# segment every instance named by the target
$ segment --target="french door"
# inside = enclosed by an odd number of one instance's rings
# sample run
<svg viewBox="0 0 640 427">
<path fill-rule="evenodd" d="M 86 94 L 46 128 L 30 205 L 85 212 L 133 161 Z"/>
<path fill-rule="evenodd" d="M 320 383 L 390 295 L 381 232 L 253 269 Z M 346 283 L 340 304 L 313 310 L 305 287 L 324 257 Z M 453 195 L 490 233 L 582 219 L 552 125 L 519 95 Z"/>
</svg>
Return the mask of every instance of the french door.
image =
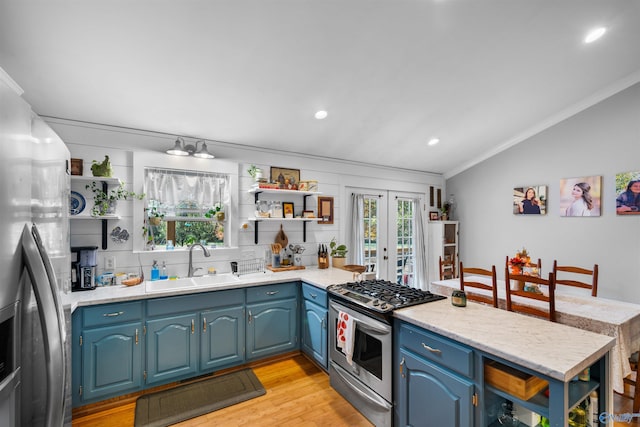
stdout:
<svg viewBox="0 0 640 427">
<path fill-rule="evenodd" d="M 351 247 L 357 252 L 353 254 L 353 261 L 367 266 L 367 270 L 376 272 L 376 278 L 414 286 L 416 281 L 416 248 L 415 235 L 422 227 L 417 228 L 416 222 L 422 217 L 416 213 L 416 205 L 421 209 L 424 203 L 415 204 L 415 199 L 421 198 L 420 194 L 383 191 L 374 191 L 362 189 L 351 189 L 352 200 L 349 218 L 353 218 L 350 234 L 356 241 L 351 242 Z M 360 231 L 356 231 L 356 227 L 360 227 Z"/>
</svg>

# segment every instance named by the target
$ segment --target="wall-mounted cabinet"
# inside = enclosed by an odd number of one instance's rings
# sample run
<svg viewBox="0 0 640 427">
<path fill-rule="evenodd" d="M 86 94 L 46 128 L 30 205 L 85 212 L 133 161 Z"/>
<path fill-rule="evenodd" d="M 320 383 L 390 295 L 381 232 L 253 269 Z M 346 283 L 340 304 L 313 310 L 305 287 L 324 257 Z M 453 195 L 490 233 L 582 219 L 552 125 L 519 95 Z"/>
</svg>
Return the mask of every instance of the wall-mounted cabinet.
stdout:
<svg viewBox="0 0 640 427">
<path fill-rule="evenodd" d="M 110 214 L 98 216 L 92 216 L 90 212 L 92 200 L 87 200 L 78 192 L 73 190 L 73 188 L 77 188 L 81 186 L 83 191 L 88 184 L 94 182 L 101 183 L 103 192 L 107 192 L 110 186 L 117 186 L 121 184 L 119 178 L 107 177 L 79 176 L 71 175 L 72 190 L 71 194 L 71 210 L 70 219 L 75 220 L 98 220 L 102 222 L 102 242 L 101 246 L 103 250 L 107 250 L 107 230 L 108 220 L 113 219 L 120 219 L 120 216 L 116 214 Z"/>
<path fill-rule="evenodd" d="M 254 200 L 256 204 L 259 200 L 259 195 L 263 193 L 267 194 L 284 195 L 288 198 L 292 196 L 302 197 L 303 205 L 302 212 L 307 211 L 307 197 L 312 196 L 316 196 L 323 193 L 317 192 L 312 192 L 293 190 L 267 189 L 253 188 L 247 191 L 251 194 L 254 194 Z M 248 221 L 255 222 L 254 233 L 254 243 L 257 244 L 259 240 L 258 238 L 259 226 L 258 224 L 262 221 L 281 222 L 301 222 L 303 225 L 303 241 L 306 242 L 306 229 L 307 223 L 318 219 L 316 218 L 307 218 L 301 217 L 295 218 L 286 218 L 258 217 L 254 216 L 248 218 Z"/>
</svg>

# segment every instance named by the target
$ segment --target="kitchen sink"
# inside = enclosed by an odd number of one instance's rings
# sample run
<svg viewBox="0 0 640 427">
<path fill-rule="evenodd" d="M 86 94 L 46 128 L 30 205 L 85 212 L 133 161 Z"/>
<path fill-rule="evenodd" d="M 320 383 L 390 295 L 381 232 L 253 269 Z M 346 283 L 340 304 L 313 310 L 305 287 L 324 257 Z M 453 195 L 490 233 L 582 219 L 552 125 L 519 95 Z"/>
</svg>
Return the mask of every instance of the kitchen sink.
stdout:
<svg viewBox="0 0 640 427">
<path fill-rule="evenodd" d="M 146 288 L 146 292 L 159 292 L 169 290 L 183 289 L 194 288 L 197 286 L 191 278 L 177 278 L 179 279 L 147 281 L 145 283 Z"/>
<path fill-rule="evenodd" d="M 223 273 L 221 274 L 210 275 L 195 277 L 192 278 L 193 283 L 198 287 L 203 286 L 221 285 L 224 284 L 235 283 L 241 280 L 236 276 L 231 273 Z"/>
</svg>

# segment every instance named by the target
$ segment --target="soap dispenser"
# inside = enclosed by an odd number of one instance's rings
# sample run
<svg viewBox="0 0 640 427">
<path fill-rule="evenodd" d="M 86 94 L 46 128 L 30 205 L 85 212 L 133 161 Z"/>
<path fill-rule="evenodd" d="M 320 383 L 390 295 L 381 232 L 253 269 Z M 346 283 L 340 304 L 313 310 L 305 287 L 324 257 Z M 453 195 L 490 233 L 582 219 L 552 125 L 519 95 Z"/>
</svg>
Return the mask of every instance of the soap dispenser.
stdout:
<svg viewBox="0 0 640 427">
<path fill-rule="evenodd" d="M 158 277 L 162 280 L 164 280 L 168 279 L 168 274 L 166 265 L 166 261 L 163 261 L 162 266 L 160 272 L 160 277 Z"/>
<path fill-rule="evenodd" d="M 160 273 L 158 265 L 156 260 L 153 260 L 153 264 L 151 270 L 151 279 L 152 281 L 157 280 L 159 280 Z"/>
</svg>

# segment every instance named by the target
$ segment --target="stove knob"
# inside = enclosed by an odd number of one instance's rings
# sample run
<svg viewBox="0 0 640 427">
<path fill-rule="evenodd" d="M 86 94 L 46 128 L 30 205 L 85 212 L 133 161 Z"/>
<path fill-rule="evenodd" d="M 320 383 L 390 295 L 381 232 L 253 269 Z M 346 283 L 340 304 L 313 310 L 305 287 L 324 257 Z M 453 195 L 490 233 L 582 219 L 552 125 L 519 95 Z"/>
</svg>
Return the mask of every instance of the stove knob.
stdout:
<svg viewBox="0 0 640 427">
<path fill-rule="evenodd" d="M 382 309 L 387 309 L 387 305 L 388 304 L 384 303 L 379 307 Z"/>
<path fill-rule="evenodd" d="M 376 299 L 371 303 L 375 306 L 378 306 L 380 303 L 378 299 Z"/>
</svg>

